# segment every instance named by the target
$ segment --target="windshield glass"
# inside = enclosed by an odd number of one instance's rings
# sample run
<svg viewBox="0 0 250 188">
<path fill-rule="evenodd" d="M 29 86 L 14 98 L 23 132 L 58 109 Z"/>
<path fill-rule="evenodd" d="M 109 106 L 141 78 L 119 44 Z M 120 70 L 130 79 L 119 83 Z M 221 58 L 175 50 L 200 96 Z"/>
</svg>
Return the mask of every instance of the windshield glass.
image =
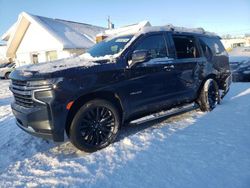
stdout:
<svg viewBox="0 0 250 188">
<path fill-rule="evenodd" d="M 107 55 L 113 55 L 118 53 L 123 50 L 126 44 L 130 41 L 133 36 L 134 35 L 130 35 L 126 36 L 121 36 L 113 38 L 107 39 L 95 45 L 87 51 L 93 57 L 99 57 Z"/>
</svg>

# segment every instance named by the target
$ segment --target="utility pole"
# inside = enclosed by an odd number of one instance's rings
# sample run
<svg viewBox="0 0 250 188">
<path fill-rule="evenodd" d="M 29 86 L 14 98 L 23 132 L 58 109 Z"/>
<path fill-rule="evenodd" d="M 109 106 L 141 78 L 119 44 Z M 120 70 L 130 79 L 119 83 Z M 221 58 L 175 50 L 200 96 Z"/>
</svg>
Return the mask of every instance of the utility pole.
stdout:
<svg viewBox="0 0 250 188">
<path fill-rule="evenodd" d="M 114 25 L 111 21 L 110 17 L 109 15 L 107 19 L 108 23 L 108 29 L 114 29 Z"/>
</svg>

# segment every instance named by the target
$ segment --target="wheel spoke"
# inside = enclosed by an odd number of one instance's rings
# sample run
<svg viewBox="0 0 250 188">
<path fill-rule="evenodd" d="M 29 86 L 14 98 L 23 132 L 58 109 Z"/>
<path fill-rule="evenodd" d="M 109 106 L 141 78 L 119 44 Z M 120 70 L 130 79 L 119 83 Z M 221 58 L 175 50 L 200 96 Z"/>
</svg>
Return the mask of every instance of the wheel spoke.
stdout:
<svg viewBox="0 0 250 188">
<path fill-rule="evenodd" d="M 101 107 L 100 119 L 102 119 L 106 111 L 104 107 Z"/>
<path fill-rule="evenodd" d="M 107 123 L 111 123 L 113 121 L 113 117 L 111 116 L 108 117 L 104 119 L 102 119 L 101 123 L 103 124 Z"/>
<path fill-rule="evenodd" d="M 108 110 L 104 108 L 104 113 L 103 111 L 102 119 L 107 118 L 105 117 L 109 116 Z"/>
<path fill-rule="evenodd" d="M 212 109 L 216 106 L 217 100 L 216 88 L 214 84 L 212 83 L 210 83 L 208 90 L 208 100 L 210 108 L 212 108 Z"/>
<path fill-rule="evenodd" d="M 100 106 L 99 106 L 92 108 L 83 114 L 82 121 L 80 126 L 79 129 L 83 138 L 83 142 L 90 146 L 97 146 L 101 144 L 106 142 L 110 135 L 112 134 L 113 128 L 112 128 L 115 124 L 115 122 L 113 114 L 108 108 Z"/>
<path fill-rule="evenodd" d="M 100 139 L 102 143 L 105 139 L 105 138 L 102 133 L 98 135 L 100 135 Z"/>
<path fill-rule="evenodd" d="M 101 129 L 103 131 L 110 131 L 110 128 L 106 126 L 102 126 Z"/>
<path fill-rule="evenodd" d="M 91 121 L 84 118 L 83 120 L 82 118 L 82 122 L 87 124 L 89 124 L 85 126 L 87 126 L 91 124 L 92 122 Z M 84 125 L 85 125 L 85 124 L 84 123 Z"/>
<path fill-rule="evenodd" d="M 96 113 L 95 120 L 98 121 L 100 120 L 100 116 L 99 107 L 96 108 Z"/>
<path fill-rule="evenodd" d="M 93 138 L 93 135 L 94 131 L 92 129 L 88 135 L 87 142 L 88 143 L 90 144 Z"/>
<path fill-rule="evenodd" d="M 99 133 L 96 132 L 96 141 L 95 145 L 98 145 L 99 144 L 99 140 L 100 138 Z"/>
</svg>

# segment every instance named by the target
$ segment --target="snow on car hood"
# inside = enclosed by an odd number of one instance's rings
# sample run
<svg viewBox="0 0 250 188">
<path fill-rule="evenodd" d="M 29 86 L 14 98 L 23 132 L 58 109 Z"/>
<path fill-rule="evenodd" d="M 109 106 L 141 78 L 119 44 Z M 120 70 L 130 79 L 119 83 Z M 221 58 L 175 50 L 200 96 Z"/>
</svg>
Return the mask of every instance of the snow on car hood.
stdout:
<svg viewBox="0 0 250 188">
<path fill-rule="evenodd" d="M 31 75 L 34 73 L 50 73 L 67 69 L 77 67 L 90 67 L 99 65 L 101 64 L 95 61 L 108 60 L 107 64 L 108 63 L 113 63 L 115 58 L 118 57 L 118 54 L 113 55 L 109 55 L 98 57 L 92 57 L 89 53 L 85 53 L 79 56 L 63 59 L 58 60 L 50 62 L 41 63 L 29 65 L 22 66 L 16 69 L 19 71 L 25 76 Z"/>
</svg>

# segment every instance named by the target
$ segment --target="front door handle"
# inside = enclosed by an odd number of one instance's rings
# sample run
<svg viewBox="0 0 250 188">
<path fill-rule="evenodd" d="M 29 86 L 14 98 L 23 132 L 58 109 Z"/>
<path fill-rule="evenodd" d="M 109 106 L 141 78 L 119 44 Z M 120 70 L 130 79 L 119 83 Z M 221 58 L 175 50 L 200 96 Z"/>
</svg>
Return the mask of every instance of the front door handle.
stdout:
<svg viewBox="0 0 250 188">
<path fill-rule="evenodd" d="M 167 65 L 165 67 L 164 65 L 164 69 L 167 71 L 170 71 L 176 67 L 173 65 Z"/>
</svg>

